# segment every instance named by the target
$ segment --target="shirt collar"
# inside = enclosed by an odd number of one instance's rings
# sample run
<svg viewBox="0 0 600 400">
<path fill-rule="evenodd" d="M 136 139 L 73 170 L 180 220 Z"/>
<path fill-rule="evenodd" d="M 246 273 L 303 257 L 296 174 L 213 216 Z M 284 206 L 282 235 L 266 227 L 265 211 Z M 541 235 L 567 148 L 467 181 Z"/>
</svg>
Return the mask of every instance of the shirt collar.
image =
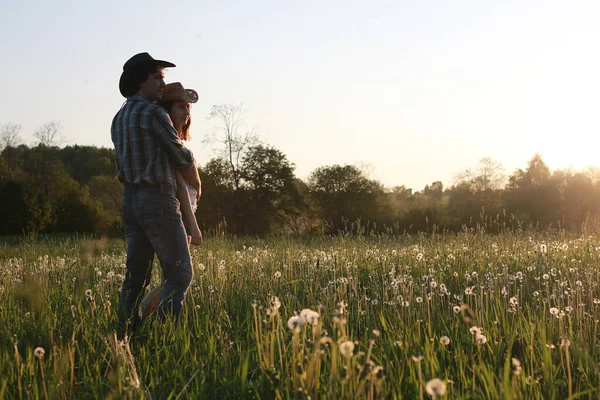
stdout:
<svg viewBox="0 0 600 400">
<path fill-rule="evenodd" d="M 128 98 L 128 101 L 141 101 L 147 103 L 152 103 L 152 102 L 143 96 L 139 94 L 136 94 Z"/>
</svg>

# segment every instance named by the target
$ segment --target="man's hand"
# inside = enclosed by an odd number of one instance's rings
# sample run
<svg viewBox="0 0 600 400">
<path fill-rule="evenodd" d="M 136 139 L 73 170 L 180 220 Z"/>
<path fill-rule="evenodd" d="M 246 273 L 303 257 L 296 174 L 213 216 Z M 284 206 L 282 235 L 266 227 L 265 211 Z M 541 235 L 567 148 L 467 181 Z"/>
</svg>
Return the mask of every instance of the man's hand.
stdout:
<svg viewBox="0 0 600 400">
<path fill-rule="evenodd" d="M 184 179 L 197 191 L 197 200 L 200 196 L 201 190 L 201 184 L 196 163 L 194 162 L 191 166 L 185 169 L 179 171 Z"/>
</svg>

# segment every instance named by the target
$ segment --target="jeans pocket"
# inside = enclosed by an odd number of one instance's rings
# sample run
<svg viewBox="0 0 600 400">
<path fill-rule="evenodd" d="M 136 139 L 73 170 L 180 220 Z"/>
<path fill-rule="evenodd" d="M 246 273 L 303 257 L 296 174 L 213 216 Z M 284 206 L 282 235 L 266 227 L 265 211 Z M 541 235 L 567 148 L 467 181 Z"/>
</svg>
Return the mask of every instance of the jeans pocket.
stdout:
<svg viewBox="0 0 600 400">
<path fill-rule="evenodd" d="M 165 211 L 163 203 L 158 198 L 156 199 L 145 198 L 136 205 L 136 216 L 138 222 L 150 240 L 162 237 L 165 233 Z"/>
</svg>

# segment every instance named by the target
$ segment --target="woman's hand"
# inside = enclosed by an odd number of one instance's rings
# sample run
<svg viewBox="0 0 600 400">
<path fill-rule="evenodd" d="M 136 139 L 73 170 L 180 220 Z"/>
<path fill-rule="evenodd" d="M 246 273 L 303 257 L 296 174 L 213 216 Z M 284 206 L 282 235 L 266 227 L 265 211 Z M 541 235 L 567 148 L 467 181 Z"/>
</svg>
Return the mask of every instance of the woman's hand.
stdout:
<svg viewBox="0 0 600 400">
<path fill-rule="evenodd" d="M 201 231 L 196 227 L 191 227 L 191 233 L 190 231 L 191 236 L 188 236 L 192 239 L 190 239 L 190 243 L 195 246 L 199 246 L 201 245 L 203 241 L 203 237 Z"/>
</svg>

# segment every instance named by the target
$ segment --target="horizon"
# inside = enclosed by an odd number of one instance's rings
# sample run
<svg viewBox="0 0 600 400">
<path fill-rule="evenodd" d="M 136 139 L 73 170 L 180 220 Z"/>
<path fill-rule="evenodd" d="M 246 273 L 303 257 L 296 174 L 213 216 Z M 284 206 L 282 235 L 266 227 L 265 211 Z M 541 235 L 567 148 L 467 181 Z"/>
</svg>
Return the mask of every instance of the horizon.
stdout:
<svg viewBox="0 0 600 400">
<path fill-rule="evenodd" d="M 109 124 L 123 101 L 116 86 L 124 62 L 135 53 L 147 51 L 154 57 L 174 62 L 178 67 L 166 71 L 166 82 L 178 81 L 198 91 L 201 100 L 192 107 L 193 122 L 191 148 L 202 166 L 214 155 L 209 146 L 202 145 L 202 136 L 211 132 L 217 121 L 206 121 L 212 104 L 244 103 L 248 129 L 256 127 L 262 142 L 280 149 L 295 166 L 296 177 L 305 180 L 316 167 L 336 164 L 365 165 L 370 177 L 389 187 L 404 185 L 417 191 L 437 180 L 449 187 L 455 174 L 475 166 L 480 158 L 490 157 L 502 164 L 508 176 L 539 152 L 551 170 L 570 168 L 577 170 L 600 164 L 597 154 L 600 123 L 594 113 L 600 105 L 596 92 L 600 91 L 600 55 L 592 51 L 600 31 L 597 21 L 600 5 L 590 0 L 567 5 L 557 1 L 529 1 L 504 6 L 490 2 L 450 4 L 434 0 L 415 5 L 383 2 L 309 2 L 301 6 L 265 1 L 251 4 L 182 2 L 176 10 L 156 1 L 130 3 L 126 5 L 64 2 L 51 6 L 40 2 L 12 3 L 5 8 L 7 19 L 0 32 L 11 39 L 3 52 L 14 56 L 0 66 L 9 94 L 1 102 L 0 123 L 22 124 L 22 142 L 27 143 L 36 127 L 53 120 L 62 121 L 69 143 L 112 148 Z M 180 10 L 184 10 L 186 23 L 179 23 L 177 35 L 169 35 L 162 21 L 171 16 L 181 20 Z M 129 16 L 139 12 L 141 4 L 147 21 L 159 21 L 159 31 L 153 23 L 132 25 Z"/>
</svg>

